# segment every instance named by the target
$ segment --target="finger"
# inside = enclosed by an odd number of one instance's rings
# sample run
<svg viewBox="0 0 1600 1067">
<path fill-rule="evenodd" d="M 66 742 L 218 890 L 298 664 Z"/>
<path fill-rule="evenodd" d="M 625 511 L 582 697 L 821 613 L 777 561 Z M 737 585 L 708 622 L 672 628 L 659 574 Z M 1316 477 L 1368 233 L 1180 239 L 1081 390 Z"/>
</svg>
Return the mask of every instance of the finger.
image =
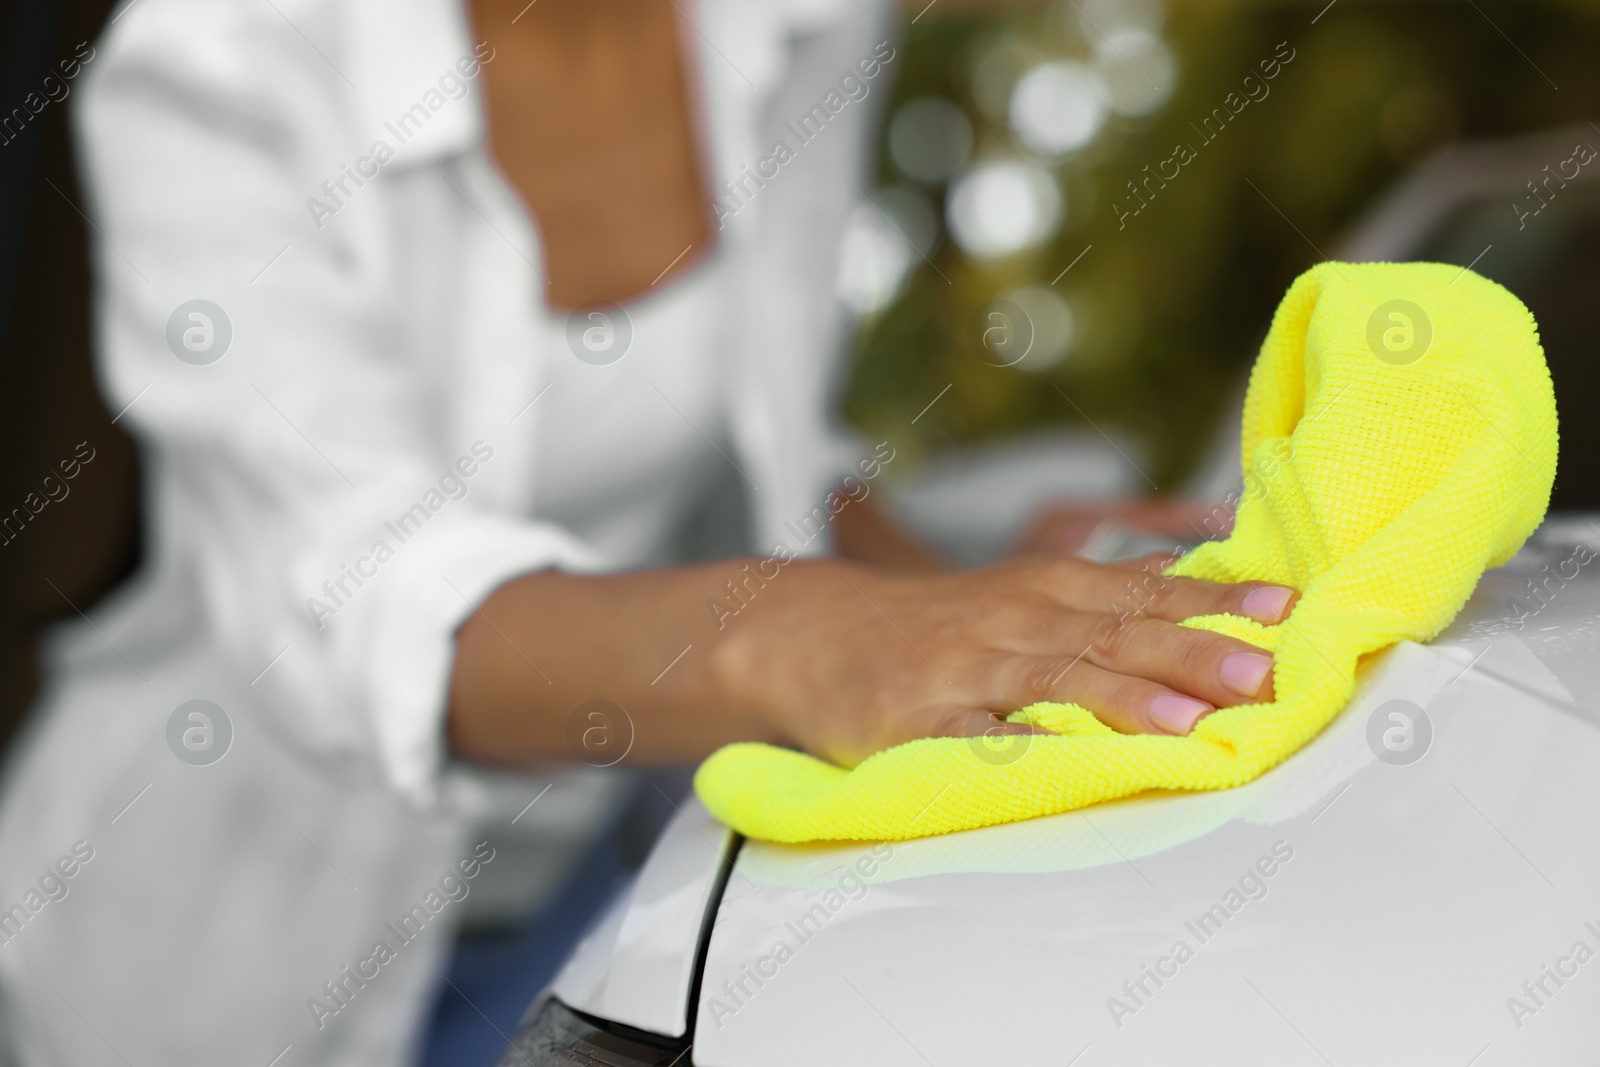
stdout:
<svg viewBox="0 0 1600 1067">
<path fill-rule="evenodd" d="M 1186 736 L 1197 722 L 1216 709 L 1212 704 L 1175 691 L 1159 683 L 1106 670 L 1082 658 L 1056 656 L 1013 657 L 1008 669 L 1009 698 L 1025 703 L 1044 701 L 1080 704 L 1112 729 L 1129 734 L 1149 733 Z"/>
<path fill-rule="evenodd" d="M 1119 570 L 1137 572 L 1148 570 L 1158 574 L 1174 563 L 1185 554 L 1181 551 L 1157 551 L 1141 557 L 1113 562 L 1109 566 Z"/>
<path fill-rule="evenodd" d="M 1093 616 L 1085 643 L 1085 658 L 1096 666 L 1119 674 L 1145 678 L 1220 708 L 1273 700 L 1273 657 L 1263 650 L 1232 637 L 1186 627 L 1164 620 L 1139 617 L 1120 619 L 1113 616 Z"/>
<path fill-rule="evenodd" d="M 1158 553 L 1144 559 L 1136 569 L 1135 589 L 1150 592 L 1143 613 L 1151 617 L 1179 622 L 1197 615 L 1226 613 L 1253 619 L 1266 624 L 1278 624 L 1290 613 L 1299 596 L 1298 592 L 1286 586 L 1268 582 L 1223 583 L 1187 577 L 1167 577 L 1162 572 L 1180 557 Z"/>
<path fill-rule="evenodd" d="M 1298 595 L 1286 586 L 1263 582 L 1227 584 L 1186 577 L 1167 577 L 1151 561 L 1139 568 L 1101 566 L 1077 560 L 1052 563 L 1039 568 L 1046 577 L 1046 590 L 1065 606 L 1080 610 L 1126 616 L 1136 613 L 1177 623 L 1194 616 L 1224 613 L 1235 614 L 1268 624 L 1280 623 L 1292 609 Z"/>
<path fill-rule="evenodd" d="M 1141 513 L 1133 518 L 1136 525 L 1145 525 L 1164 533 L 1189 539 L 1209 540 L 1218 536 L 1225 536 L 1231 529 L 1233 511 L 1227 504 L 1213 504 L 1201 501 L 1167 501 L 1164 507 Z"/>
</svg>

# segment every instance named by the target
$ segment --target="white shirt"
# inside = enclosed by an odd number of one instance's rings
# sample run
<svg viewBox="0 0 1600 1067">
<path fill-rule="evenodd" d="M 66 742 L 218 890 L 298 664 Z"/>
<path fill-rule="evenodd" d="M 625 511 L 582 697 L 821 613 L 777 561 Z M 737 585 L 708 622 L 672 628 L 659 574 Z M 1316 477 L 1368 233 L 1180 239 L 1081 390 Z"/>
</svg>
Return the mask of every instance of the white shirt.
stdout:
<svg viewBox="0 0 1600 1067">
<path fill-rule="evenodd" d="M 885 7 L 832 0 L 709 0 L 681 6 L 724 228 L 716 254 L 690 275 L 624 309 L 633 340 L 621 360 L 597 366 L 574 355 L 566 316 L 543 305 L 537 232 L 485 152 L 472 34 L 458 0 L 137 0 L 111 24 L 73 94 L 96 266 L 99 371 L 108 406 L 139 439 L 145 456 L 146 566 L 109 604 L 53 635 L 47 693 L 8 757 L 0 833 L 0 1037 L 26 1065 L 257 1063 L 386 1065 L 407 1060 L 449 932 L 452 902 L 481 861 L 461 832 L 471 793 L 450 771 L 441 735 L 453 632 L 490 590 L 517 574 L 550 567 L 595 571 L 657 563 L 687 500 L 730 466 L 746 482 L 762 549 L 817 505 L 855 455 L 826 419 L 832 377 L 849 325 L 831 292 L 844 220 L 868 182 L 869 121 L 893 70 Z M 801 146 L 785 124 L 820 105 L 832 115 L 823 132 Z M 781 138 L 795 151 L 761 186 L 746 176 Z M 193 699 L 214 703 L 226 722 L 177 713 Z M 419 934 L 403 939 L 395 925 L 417 905 Z"/>
</svg>

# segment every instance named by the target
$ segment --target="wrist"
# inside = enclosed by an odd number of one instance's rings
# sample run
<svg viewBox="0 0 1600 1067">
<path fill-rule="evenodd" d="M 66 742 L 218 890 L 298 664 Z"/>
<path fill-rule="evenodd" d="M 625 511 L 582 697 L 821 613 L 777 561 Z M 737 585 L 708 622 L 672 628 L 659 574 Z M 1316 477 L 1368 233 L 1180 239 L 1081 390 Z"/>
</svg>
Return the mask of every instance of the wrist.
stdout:
<svg viewBox="0 0 1600 1067">
<path fill-rule="evenodd" d="M 830 626 L 837 625 L 838 613 L 825 611 L 828 601 L 841 595 L 855 596 L 845 578 L 861 586 L 866 569 L 834 558 L 791 559 L 774 569 L 775 560 L 738 560 L 731 582 L 724 581 L 725 602 L 713 610 L 717 628 L 708 662 L 711 680 L 720 700 L 746 717 L 753 732 L 784 744 L 796 744 L 795 714 L 803 710 L 820 668 L 824 675 Z"/>
</svg>

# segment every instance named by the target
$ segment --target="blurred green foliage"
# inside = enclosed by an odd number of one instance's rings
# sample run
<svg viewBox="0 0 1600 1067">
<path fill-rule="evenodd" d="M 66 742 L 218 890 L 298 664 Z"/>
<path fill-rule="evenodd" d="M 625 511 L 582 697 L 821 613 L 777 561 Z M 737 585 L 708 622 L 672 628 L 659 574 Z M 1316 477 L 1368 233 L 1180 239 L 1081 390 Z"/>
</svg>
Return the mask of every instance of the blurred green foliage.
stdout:
<svg viewBox="0 0 1600 1067">
<path fill-rule="evenodd" d="M 1093 425 L 1130 434 L 1145 447 L 1150 477 L 1172 489 L 1190 472 L 1242 383 L 1278 298 L 1297 274 L 1319 260 L 1366 205 L 1404 170 L 1451 141 L 1503 136 L 1600 118 L 1600 10 L 1588 3 L 1378 3 L 1342 0 L 1312 24 L 1319 6 L 1180 2 L 1169 10 L 1163 35 L 1178 57 L 1178 80 L 1172 99 L 1145 120 L 1113 122 L 1082 155 L 1055 168 L 1066 197 L 1066 222 L 1046 245 L 994 263 L 969 260 L 948 237 L 915 272 L 900 299 L 865 324 L 845 396 L 846 418 L 869 435 L 892 433 L 914 455 L 1048 425 Z M 929 93 L 961 103 L 975 126 L 977 157 L 1021 154 L 1002 123 L 987 120 L 974 102 L 971 72 L 977 52 L 1008 35 L 1067 59 L 1090 49 L 1065 4 L 1019 14 L 922 20 L 908 28 L 892 105 Z M 1055 286 L 1069 301 L 1080 324 L 1074 348 L 1061 363 L 1041 374 L 991 364 L 982 346 L 983 312 L 990 301 L 1020 283 L 1048 284 L 1088 246 L 1089 251 Z M 1250 104 L 1209 144 L 1193 128 L 1282 43 L 1295 52 L 1262 100 Z M 1180 141 L 1198 153 L 1141 213 L 1120 223 L 1111 203 L 1128 195 L 1124 183 L 1171 154 Z M 904 182 L 884 151 L 879 181 Z M 954 386 L 925 416 L 910 422 L 949 382 Z"/>
</svg>

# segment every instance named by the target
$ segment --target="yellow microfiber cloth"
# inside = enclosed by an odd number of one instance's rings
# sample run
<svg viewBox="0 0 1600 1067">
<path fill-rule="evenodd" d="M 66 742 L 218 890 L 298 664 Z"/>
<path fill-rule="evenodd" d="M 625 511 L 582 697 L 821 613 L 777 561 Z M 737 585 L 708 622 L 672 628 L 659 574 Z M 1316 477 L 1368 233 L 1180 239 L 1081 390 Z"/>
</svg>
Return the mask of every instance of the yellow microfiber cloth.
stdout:
<svg viewBox="0 0 1600 1067">
<path fill-rule="evenodd" d="M 1242 423 L 1244 486 L 1230 538 L 1202 545 L 1170 567 L 1167 573 L 1228 582 L 1265 579 L 1303 591 L 1291 616 L 1277 627 L 1225 615 L 1192 618 L 1184 624 L 1226 633 L 1275 652 L 1275 702 L 1217 710 L 1185 737 L 1118 735 L 1077 705 L 1035 704 L 1010 716 L 1060 735 L 919 739 L 875 754 L 850 771 L 791 750 L 758 744 L 730 744 L 712 755 L 696 773 L 695 788 L 712 814 L 748 837 L 778 841 L 907 839 L 1058 813 L 1148 790 L 1207 790 L 1239 786 L 1286 759 L 1329 723 L 1352 695 L 1358 658 L 1403 640 L 1428 641 L 1453 620 L 1486 568 L 1506 563 L 1544 518 L 1556 466 L 1557 428 L 1552 386 L 1531 313 L 1504 288 L 1468 270 L 1441 264 L 1354 264 L 1326 262 L 1297 278 L 1278 309 L 1251 376 Z"/>
</svg>

